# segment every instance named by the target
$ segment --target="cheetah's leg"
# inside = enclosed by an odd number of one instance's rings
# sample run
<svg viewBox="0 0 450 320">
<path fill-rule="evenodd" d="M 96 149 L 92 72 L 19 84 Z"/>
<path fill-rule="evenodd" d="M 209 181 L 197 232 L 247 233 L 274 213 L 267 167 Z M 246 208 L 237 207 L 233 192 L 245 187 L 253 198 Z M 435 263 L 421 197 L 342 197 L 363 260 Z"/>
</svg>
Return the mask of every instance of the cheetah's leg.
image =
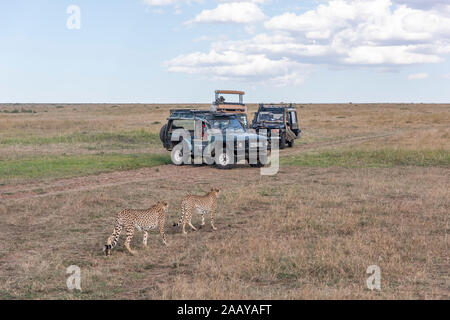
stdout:
<svg viewBox="0 0 450 320">
<path fill-rule="evenodd" d="M 195 231 L 197 231 L 197 230 L 192 224 L 190 220 L 188 223 L 191 228 Z"/>
<path fill-rule="evenodd" d="M 192 219 L 193 211 L 195 210 L 195 206 L 193 203 L 191 206 L 190 204 L 187 208 L 185 219 L 190 227 L 193 229 L 191 230 L 197 231 L 197 229 L 193 226 L 191 221 Z"/>
<path fill-rule="evenodd" d="M 166 237 L 164 229 L 164 221 L 163 221 L 159 223 L 159 228 L 160 234 L 163 240 L 164 245 L 168 246 L 167 245 Z"/>
<path fill-rule="evenodd" d="M 136 251 L 132 250 L 130 246 L 131 241 L 133 237 L 134 231 L 134 227 L 133 225 L 126 227 L 126 233 L 127 237 L 125 241 L 125 246 L 128 251 L 133 255 L 137 254 L 136 253 Z"/>
<path fill-rule="evenodd" d="M 213 208 L 210 210 L 211 222 L 211 226 L 214 231 L 218 230 L 217 229 L 214 225 L 214 218 L 215 212 L 215 208 Z"/>
<path fill-rule="evenodd" d="M 186 202 L 182 201 L 181 208 L 182 206 L 181 210 L 182 212 L 180 222 L 182 226 L 182 233 L 186 235 L 188 233 L 185 231 L 186 217 L 187 206 Z"/>
<path fill-rule="evenodd" d="M 190 205 L 186 203 L 185 207 L 184 216 L 183 222 L 182 225 L 183 234 L 187 234 L 186 230 L 185 232 L 185 228 L 186 222 L 193 230 L 197 230 L 196 229 L 191 223 L 192 216 L 192 212 L 194 209 L 194 205 L 192 204 Z"/>
<path fill-rule="evenodd" d="M 205 216 L 204 218 L 205 211 L 203 210 L 201 211 L 201 215 L 202 221 L 201 226 L 204 226 L 205 224 Z"/>
<path fill-rule="evenodd" d="M 147 247 L 148 233 L 147 231 L 144 231 L 143 240 L 143 246 L 146 247 Z"/>
<path fill-rule="evenodd" d="M 185 203 L 186 202 L 182 201 L 181 206 L 181 215 L 180 219 L 178 223 L 174 223 L 173 225 L 174 227 L 176 226 L 180 226 L 182 223 L 184 219 L 185 213 Z"/>
</svg>

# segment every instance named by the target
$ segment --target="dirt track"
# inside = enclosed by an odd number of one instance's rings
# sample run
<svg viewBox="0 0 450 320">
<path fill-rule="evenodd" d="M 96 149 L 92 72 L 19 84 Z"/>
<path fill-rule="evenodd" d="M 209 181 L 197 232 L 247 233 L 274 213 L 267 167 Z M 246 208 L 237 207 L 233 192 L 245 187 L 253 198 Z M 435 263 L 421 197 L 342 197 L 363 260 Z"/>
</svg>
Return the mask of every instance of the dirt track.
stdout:
<svg viewBox="0 0 450 320">
<path fill-rule="evenodd" d="M 14 200 L 49 196 L 59 194 L 83 191 L 132 183 L 153 180 L 167 179 L 169 177 L 176 177 L 182 181 L 189 181 L 193 176 L 200 175 L 205 178 L 220 175 L 220 171 L 213 167 L 207 166 L 196 167 L 192 166 L 177 167 L 172 165 L 166 165 L 150 168 L 146 168 L 135 170 L 110 172 L 94 175 L 73 178 L 52 180 L 21 184 L 0 186 L 0 200 Z M 292 155 L 307 150 L 309 151 L 325 149 L 330 147 L 362 143 L 373 140 L 393 136 L 401 131 L 358 137 L 352 137 L 330 142 L 313 143 L 306 145 L 296 146 L 292 149 L 286 149 L 280 152 L 280 155 Z M 247 167 L 238 167 L 233 170 L 243 170 Z"/>
</svg>

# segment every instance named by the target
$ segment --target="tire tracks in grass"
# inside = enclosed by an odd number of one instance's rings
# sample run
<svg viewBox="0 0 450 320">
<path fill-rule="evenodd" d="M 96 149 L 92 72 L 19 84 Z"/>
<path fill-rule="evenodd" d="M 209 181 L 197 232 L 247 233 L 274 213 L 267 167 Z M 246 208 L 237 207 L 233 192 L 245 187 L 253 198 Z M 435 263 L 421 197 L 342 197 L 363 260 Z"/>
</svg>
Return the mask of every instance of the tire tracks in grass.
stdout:
<svg viewBox="0 0 450 320">
<path fill-rule="evenodd" d="M 300 148 L 294 148 L 292 149 L 288 148 L 282 151 L 280 155 L 286 156 L 287 155 L 294 155 L 300 152 L 305 151 L 318 150 L 325 149 L 329 147 L 357 144 L 379 139 L 394 136 L 404 132 L 402 129 L 397 131 L 382 134 L 361 136 L 362 137 L 353 137 L 337 140 L 339 141 L 333 141 L 313 143 L 305 145 L 300 145 Z"/>
<path fill-rule="evenodd" d="M 134 170 L 121 171 L 117 171 L 86 176 L 25 183 L 0 186 L 0 200 L 4 201 L 11 200 L 19 200 L 44 197 L 70 193 L 86 191 L 117 186 L 125 184 L 145 182 L 151 180 L 166 179 L 176 177 L 184 181 L 189 181 L 193 175 L 197 176 L 200 174 L 206 178 L 209 176 L 215 179 L 219 176 L 227 177 L 225 173 L 230 171 L 221 171 L 211 166 L 187 166 L 177 167 L 173 165 L 163 165 L 154 167 Z M 398 135 L 406 130 L 397 130 L 391 132 L 380 134 L 357 137 L 351 137 L 330 142 L 321 142 L 298 146 L 293 148 L 280 151 L 280 156 L 285 156 L 294 155 L 304 151 L 324 149 L 331 147 L 350 144 L 351 145 L 388 137 Z M 231 170 L 235 172 L 242 170 L 257 170 L 245 167 L 239 167 Z"/>
</svg>

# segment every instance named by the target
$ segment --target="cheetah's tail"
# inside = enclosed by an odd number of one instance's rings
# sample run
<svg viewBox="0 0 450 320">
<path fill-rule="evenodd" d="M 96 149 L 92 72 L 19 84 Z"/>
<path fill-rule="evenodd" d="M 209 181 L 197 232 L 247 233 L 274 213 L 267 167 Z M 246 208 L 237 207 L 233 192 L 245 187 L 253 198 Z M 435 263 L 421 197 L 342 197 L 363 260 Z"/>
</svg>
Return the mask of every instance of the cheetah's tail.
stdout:
<svg viewBox="0 0 450 320">
<path fill-rule="evenodd" d="M 110 237 L 108 239 L 106 244 L 103 249 L 103 251 L 105 254 L 107 256 L 111 254 L 111 250 L 116 246 L 119 239 L 120 234 L 122 230 L 122 226 L 123 222 L 122 223 L 121 219 L 117 219 L 114 230 Z"/>
<path fill-rule="evenodd" d="M 112 253 L 111 252 L 112 246 L 110 245 L 105 245 L 103 249 L 103 251 L 107 257 L 108 256 Z"/>
</svg>

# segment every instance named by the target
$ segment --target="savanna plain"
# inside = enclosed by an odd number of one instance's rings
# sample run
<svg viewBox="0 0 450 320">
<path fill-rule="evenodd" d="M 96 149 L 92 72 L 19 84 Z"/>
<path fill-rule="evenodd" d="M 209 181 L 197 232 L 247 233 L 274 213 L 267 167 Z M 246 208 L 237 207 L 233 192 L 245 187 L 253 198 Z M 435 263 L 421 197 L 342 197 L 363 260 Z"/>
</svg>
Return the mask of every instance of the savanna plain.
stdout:
<svg viewBox="0 0 450 320">
<path fill-rule="evenodd" d="M 275 176 L 262 176 L 259 169 L 243 165 L 224 171 L 208 166 L 174 166 L 159 140 L 159 130 L 167 118 L 171 108 L 192 107 L 209 108 L 205 105 L 108 104 L 0 104 L 0 299 L 450 299 L 449 223 L 450 211 L 450 104 L 301 104 L 297 106 L 302 134 L 293 147 L 280 151 L 280 170 Z M 101 249 L 112 231 L 116 213 L 125 208 L 146 208 L 160 200 L 166 200 L 170 206 L 166 221 L 167 248 L 156 231 L 149 234 L 148 248 L 142 248 L 142 233 L 136 232 L 131 245 L 139 253 L 132 257 L 123 246 L 124 234 L 110 257 L 105 257 Z M 221 188 L 215 222 L 217 232 L 208 225 L 185 236 L 171 224 L 179 219 L 181 198 L 188 193 L 203 194 L 212 187 Z M 81 270 L 81 291 L 68 291 L 66 268 L 76 264 Z M 381 273 L 381 290 L 368 290 L 366 269 L 371 265 L 379 265 Z M 195 214 L 193 224 L 198 227 L 202 219 Z M 256 111 L 256 105 L 250 105 L 250 114 Z"/>
</svg>

